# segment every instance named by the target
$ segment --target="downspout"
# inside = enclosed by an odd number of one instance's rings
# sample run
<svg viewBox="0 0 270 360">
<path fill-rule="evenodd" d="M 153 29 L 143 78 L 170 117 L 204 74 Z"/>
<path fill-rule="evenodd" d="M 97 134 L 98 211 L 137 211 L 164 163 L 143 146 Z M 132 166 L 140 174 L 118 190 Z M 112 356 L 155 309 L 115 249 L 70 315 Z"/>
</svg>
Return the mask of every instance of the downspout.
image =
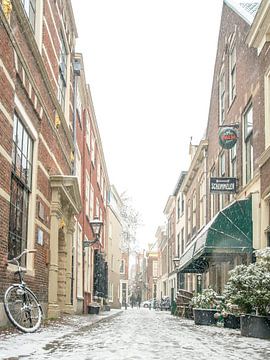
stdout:
<svg viewBox="0 0 270 360">
<path fill-rule="evenodd" d="M 79 60 L 74 57 L 73 60 L 73 114 L 72 118 L 73 136 L 73 144 L 74 148 L 73 157 L 72 175 L 74 176 L 76 175 L 76 171 L 77 145 L 76 147 L 77 141 L 76 136 L 77 132 L 76 131 L 77 101 L 77 81 L 78 76 L 80 76 L 81 65 Z M 71 284 L 71 302 L 73 305 L 74 283 L 74 269 L 75 265 L 74 258 L 73 249 L 76 249 L 76 245 L 74 243 L 74 236 L 73 234 L 72 254 L 72 258 L 71 279 L 72 283 Z M 76 265 L 76 276 L 77 274 L 77 263 Z M 77 285 L 76 287 L 76 296 L 77 294 Z M 77 278 L 78 280 L 78 275 Z"/>
</svg>

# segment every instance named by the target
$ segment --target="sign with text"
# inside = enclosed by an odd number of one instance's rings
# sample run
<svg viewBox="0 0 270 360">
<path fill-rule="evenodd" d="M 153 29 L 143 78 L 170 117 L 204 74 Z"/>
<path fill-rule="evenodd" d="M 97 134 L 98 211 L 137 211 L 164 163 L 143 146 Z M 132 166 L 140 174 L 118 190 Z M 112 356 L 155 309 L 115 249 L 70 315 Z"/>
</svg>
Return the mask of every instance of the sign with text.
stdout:
<svg viewBox="0 0 270 360">
<path fill-rule="evenodd" d="M 213 193 L 236 193 L 237 179 L 235 178 L 210 178 L 210 192 Z"/>
<path fill-rule="evenodd" d="M 230 149 L 236 144 L 238 136 L 236 129 L 235 129 L 231 127 L 223 127 L 219 132 L 219 143 L 222 148 L 226 149 Z"/>
</svg>

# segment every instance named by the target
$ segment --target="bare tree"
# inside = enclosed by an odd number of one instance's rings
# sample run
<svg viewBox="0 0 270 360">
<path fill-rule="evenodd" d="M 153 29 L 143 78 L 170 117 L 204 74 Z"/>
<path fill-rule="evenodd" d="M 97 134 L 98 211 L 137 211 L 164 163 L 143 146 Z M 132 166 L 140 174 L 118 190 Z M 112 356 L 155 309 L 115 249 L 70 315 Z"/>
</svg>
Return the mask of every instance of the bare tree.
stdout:
<svg viewBox="0 0 270 360">
<path fill-rule="evenodd" d="M 122 250 L 125 251 L 129 250 L 129 252 L 133 252 L 136 248 L 137 244 L 136 234 L 137 232 L 137 228 L 142 224 L 140 215 L 138 211 L 133 207 L 131 198 L 127 196 L 126 191 L 120 195 L 122 202 L 122 206 L 120 210 L 121 216 L 123 221 L 122 244 Z"/>
</svg>

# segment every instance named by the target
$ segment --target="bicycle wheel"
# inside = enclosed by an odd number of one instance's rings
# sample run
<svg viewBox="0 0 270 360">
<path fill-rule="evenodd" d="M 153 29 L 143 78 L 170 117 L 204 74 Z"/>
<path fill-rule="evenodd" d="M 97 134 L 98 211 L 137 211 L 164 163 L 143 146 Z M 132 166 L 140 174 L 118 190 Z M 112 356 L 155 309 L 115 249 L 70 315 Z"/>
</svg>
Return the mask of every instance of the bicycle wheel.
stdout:
<svg viewBox="0 0 270 360">
<path fill-rule="evenodd" d="M 42 316 L 42 312 L 41 307 L 37 300 L 35 296 L 30 289 L 21 287 L 20 285 L 12 285 L 6 290 L 4 298 L 4 306 L 7 316 L 13 325 L 23 332 L 29 333 L 34 332 L 40 327 L 41 323 Z"/>
</svg>

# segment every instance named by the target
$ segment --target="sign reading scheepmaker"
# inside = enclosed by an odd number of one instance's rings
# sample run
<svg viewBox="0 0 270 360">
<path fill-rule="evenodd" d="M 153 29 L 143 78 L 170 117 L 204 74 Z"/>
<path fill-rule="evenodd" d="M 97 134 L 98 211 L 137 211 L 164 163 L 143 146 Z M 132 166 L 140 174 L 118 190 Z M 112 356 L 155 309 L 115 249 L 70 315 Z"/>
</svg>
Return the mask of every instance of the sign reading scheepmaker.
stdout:
<svg viewBox="0 0 270 360">
<path fill-rule="evenodd" d="M 236 193 L 237 181 L 237 179 L 235 178 L 228 178 L 222 177 L 224 178 L 210 178 L 210 192 L 215 193 L 213 192 L 220 193 Z"/>
</svg>

